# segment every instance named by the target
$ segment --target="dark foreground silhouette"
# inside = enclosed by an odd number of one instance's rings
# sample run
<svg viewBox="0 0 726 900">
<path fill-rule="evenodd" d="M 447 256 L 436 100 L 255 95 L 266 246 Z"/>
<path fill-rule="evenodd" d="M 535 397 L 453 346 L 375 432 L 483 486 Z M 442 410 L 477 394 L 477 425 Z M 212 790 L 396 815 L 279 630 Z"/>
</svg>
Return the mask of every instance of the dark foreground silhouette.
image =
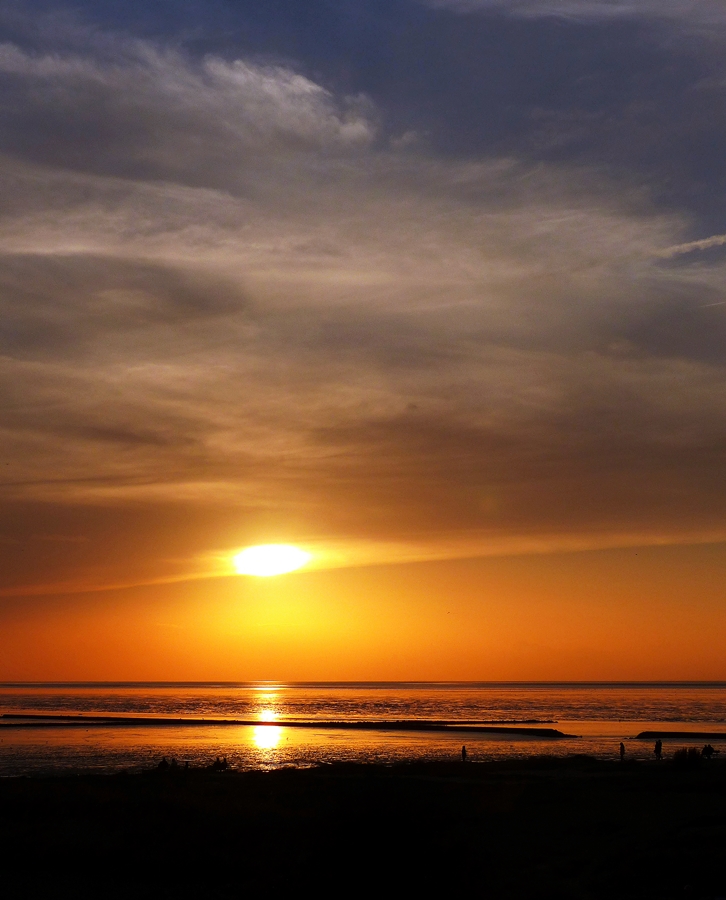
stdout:
<svg viewBox="0 0 726 900">
<path fill-rule="evenodd" d="M 318 895 L 379 896 L 461 892 L 481 898 L 714 898 L 726 895 L 726 764 L 717 757 L 695 766 L 680 766 L 672 760 L 606 762 L 584 757 L 550 758 L 493 763 L 462 762 L 397 765 L 326 765 L 315 769 L 241 773 L 216 767 L 186 769 L 182 763 L 138 774 L 64 776 L 0 779 L 0 864 L 7 897 L 239 898 L 314 890 Z"/>
</svg>

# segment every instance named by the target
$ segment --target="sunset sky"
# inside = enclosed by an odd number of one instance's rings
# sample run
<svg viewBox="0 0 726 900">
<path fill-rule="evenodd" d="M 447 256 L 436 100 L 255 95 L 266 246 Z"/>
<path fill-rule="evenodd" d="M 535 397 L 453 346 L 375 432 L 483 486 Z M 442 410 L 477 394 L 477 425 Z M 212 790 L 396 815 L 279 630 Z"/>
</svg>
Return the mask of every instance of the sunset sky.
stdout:
<svg viewBox="0 0 726 900">
<path fill-rule="evenodd" d="M 5 0 L 0 8 L 0 468 L 0 680 L 726 679 L 726 4 L 721 0 L 270 0 Z M 268 579 L 236 574 L 233 559 L 245 546 L 290 543 L 312 555 L 301 571 Z"/>
</svg>

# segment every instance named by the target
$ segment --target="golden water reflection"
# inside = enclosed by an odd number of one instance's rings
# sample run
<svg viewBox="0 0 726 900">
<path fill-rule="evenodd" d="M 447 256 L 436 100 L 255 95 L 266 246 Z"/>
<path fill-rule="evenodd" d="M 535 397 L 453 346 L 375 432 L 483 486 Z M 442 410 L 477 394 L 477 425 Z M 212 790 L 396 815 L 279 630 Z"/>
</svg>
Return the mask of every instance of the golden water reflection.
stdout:
<svg viewBox="0 0 726 900">
<path fill-rule="evenodd" d="M 258 749 L 265 750 L 276 749 L 281 741 L 282 733 L 283 728 L 273 725 L 261 725 L 253 727 L 253 740 L 255 745 Z"/>
<path fill-rule="evenodd" d="M 273 685 L 269 685 L 256 692 L 255 701 L 256 710 L 253 715 L 262 722 L 272 722 L 277 721 L 280 717 L 280 698 L 278 689 Z"/>
</svg>

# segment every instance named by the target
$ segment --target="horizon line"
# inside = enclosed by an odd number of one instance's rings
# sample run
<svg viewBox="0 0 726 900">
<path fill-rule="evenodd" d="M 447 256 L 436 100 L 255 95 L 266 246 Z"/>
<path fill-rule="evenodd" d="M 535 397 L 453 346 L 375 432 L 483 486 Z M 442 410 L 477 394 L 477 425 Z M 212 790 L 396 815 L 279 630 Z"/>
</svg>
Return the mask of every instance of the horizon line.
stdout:
<svg viewBox="0 0 726 900">
<path fill-rule="evenodd" d="M 519 687 L 527 686 L 548 687 L 557 686 L 586 687 L 726 687 L 726 680 L 492 680 L 488 681 L 458 680 L 347 680 L 312 681 L 257 680 L 243 681 L 215 680 L 199 681 L 120 680 L 76 681 L 24 680 L 20 681 L 0 681 L 0 688 L 43 687 L 229 687 L 261 688 L 350 687 L 384 688 L 389 687 Z"/>
</svg>

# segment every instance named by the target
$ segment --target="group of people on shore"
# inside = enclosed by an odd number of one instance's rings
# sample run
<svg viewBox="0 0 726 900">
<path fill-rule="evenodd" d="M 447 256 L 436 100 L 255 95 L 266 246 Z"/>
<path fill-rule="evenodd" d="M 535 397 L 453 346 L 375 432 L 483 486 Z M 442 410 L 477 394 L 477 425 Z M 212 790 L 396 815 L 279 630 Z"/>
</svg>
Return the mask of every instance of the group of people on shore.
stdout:
<svg viewBox="0 0 726 900">
<path fill-rule="evenodd" d="M 182 768 L 173 756 L 170 763 L 164 756 L 158 764 L 157 769 L 160 771 L 165 771 L 169 770 L 174 771 L 178 771 Z M 187 770 L 189 769 L 189 765 L 188 761 L 184 763 L 183 769 Z"/>
<path fill-rule="evenodd" d="M 182 768 L 176 760 L 173 756 L 170 762 L 164 756 L 157 766 L 157 770 L 163 772 L 169 771 L 173 772 L 182 771 L 188 771 L 190 767 L 188 760 L 184 764 Z M 226 756 L 222 757 L 217 756 L 215 760 L 208 768 L 214 771 L 225 771 L 230 767 Z"/>
<path fill-rule="evenodd" d="M 700 751 L 696 748 L 688 748 L 687 753 L 692 757 L 697 756 L 704 759 L 711 759 L 714 755 L 719 753 L 720 751 L 716 749 L 708 742 Z M 656 760 L 661 761 L 663 758 L 663 747 L 661 739 L 656 739 L 654 746 L 654 753 Z M 619 745 L 619 753 L 621 761 L 625 759 L 626 749 L 622 740 Z"/>
</svg>

